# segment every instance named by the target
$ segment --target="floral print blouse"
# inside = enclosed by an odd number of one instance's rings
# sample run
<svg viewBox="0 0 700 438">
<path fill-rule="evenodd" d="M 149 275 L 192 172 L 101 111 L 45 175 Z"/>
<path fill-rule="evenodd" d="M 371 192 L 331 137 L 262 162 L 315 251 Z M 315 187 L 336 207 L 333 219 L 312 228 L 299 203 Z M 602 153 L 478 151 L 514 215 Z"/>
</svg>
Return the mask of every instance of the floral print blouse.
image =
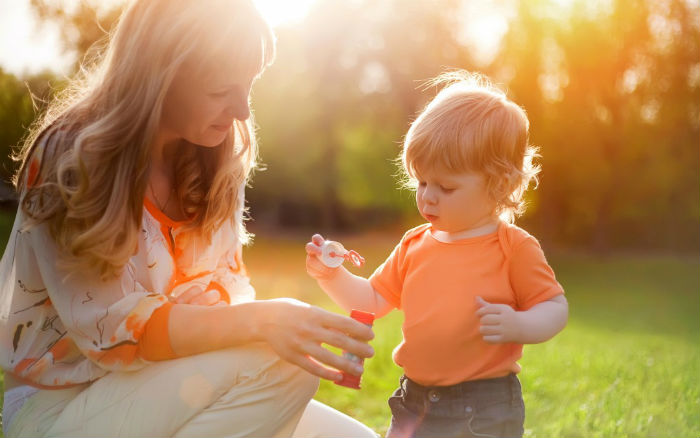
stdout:
<svg viewBox="0 0 700 438">
<path fill-rule="evenodd" d="M 237 228 L 242 219 L 242 210 L 216 232 L 209 244 L 182 228 L 183 223 L 172 221 L 146 199 L 144 209 L 138 251 L 129 261 L 120 277 L 109 281 L 101 281 L 97 275 L 85 272 L 66 273 L 57 267 L 57 248 L 44 223 L 23 231 L 24 213 L 19 209 L 4 255 L 0 263 L 0 367 L 22 382 L 41 388 L 59 388 L 92 381 L 111 371 L 131 371 L 144 367 L 151 361 L 176 357 L 170 346 L 167 325 L 172 298 L 193 286 L 198 286 L 205 290 L 217 289 L 229 304 L 253 300 L 255 295 L 241 258 L 242 246 L 238 239 Z M 238 194 L 243 198 L 243 186 Z"/>
</svg>

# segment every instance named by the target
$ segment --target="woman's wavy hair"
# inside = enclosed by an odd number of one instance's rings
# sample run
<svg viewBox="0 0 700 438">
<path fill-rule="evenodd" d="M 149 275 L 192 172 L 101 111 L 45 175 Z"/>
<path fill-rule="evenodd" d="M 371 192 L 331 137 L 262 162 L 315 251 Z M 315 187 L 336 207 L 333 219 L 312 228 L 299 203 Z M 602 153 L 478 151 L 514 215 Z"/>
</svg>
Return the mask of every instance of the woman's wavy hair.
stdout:
<svg viewBox="0 0 700 438">
<path fill-rule="evenodd" d="M 511 222 L 524 211 L 523 195 L 532 180 L 536 185 L 540 166 L 533 164 L 533 158 L 537 156 L 537 148 L 529 144 L 529 122 L 525 111 L 507 98 L 504 92 L 497 88 L 484 76 L 459 70 L 445 73 L 428 82 L 428 86 L 443 86 L 438 94 L 423 110 L 412 124 L 405 138 L 401 157 L 403 186 L 415 190 L 419 173 L 434 170 L 450 173 L 477 172 L 484 176 L 489 195 L 496 203 L 496 214 L 506 221 Z"/>
<path fill-rule="evenodd" d="M 63 255 L 62 265 L 74 271 L 81 269 L 97 270 L 104 279 L 118 275 L 136 250 L 151 161 L 151 145 L 158 130 L 166 94 L 175 76 L 185 65 L 198 67 L 200 75 L 231 61 L 250 77 L 259 75 L 274 59 L 274 34 L 250 0 L 132 0 L 127 5 L 103 50 L 83 67 L 64 92 L 58 94 L 30 129 L 15 157 L 22 164 L 13 181 L 21 197 L 21 208 L 28 218 L 27 226 L 45 223 Z M 237 221 L 235 212 L 240 208 L 239 189 L 256 165 L 257 151 L 252 119 L 235 121 L 223 143 L 213 148 L 198 147 L 183 140 L 178 147 L 175 164 L 176 194 L 189 220 L 187 225 L 208 240 L 225 221 Z M 248 236 L 242 223 L 235 223 L 242 241 L 247 242 Z"/>
</svg>

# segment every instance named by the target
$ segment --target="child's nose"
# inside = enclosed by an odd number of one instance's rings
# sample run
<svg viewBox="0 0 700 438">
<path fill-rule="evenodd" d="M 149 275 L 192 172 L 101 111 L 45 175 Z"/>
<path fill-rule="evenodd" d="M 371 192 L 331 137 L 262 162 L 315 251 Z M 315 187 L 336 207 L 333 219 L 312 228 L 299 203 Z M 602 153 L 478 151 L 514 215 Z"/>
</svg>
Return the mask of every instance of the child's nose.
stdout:
<svg viewBox="0 0 700 438">
<path fill-rule="evenodd" d="M 428 187 L 423 191 L 422 196 L 422 200 L 427 203 L 431 204 L 435 204 L 437 201 L 436 191 Z"/>
</svg>

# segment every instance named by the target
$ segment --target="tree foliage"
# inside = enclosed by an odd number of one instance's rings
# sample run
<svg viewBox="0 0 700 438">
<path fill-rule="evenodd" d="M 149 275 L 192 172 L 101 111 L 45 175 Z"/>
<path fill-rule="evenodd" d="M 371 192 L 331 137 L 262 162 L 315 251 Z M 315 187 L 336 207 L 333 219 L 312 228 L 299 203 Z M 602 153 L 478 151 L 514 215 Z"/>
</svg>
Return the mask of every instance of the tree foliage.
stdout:
<svg viewBox="0 0 700 438">
<path fill-rule="evenodd" d="M 700 130 L 700 17 L 697 5 L 685 0 L 611 0 L 606 2 L 538 0 L 496 3 L 509 22 L 497 53 L 486 64 L 475 55 L 475 47 L 461 38 L 464 30 L 476 25 L 466 0 L 318 0 L 304 21 L 278 29 L 278 59 L 254 87 L 253 103 L 266 170 L 257 173 L 249 195 L 255 219 L 285 226 L 305 226 L 324 230 L 358 228 L 415 217 L 411 194 L 397 189 L 395 157 L 411 120 L 436 91 L 421 84 L 448 68 L 480 69 L 508 89 L 509 95 L 526 109 L 531 121 L 531 142 L 540 147 L 543 170 L 540 186 L 528 195 L 530 207 L 522 221 L 547 243 L 596 249 L 637 248 L 697 249 L 700 244 L 699 218 L 698 141 Z M 120 8 L 100 9 L 99 3 L 82 2 L 69 12 L 45 0 L 31 0 L 43 18 L 61 22 L 67 47 L 82 54 L 113 25 Z M 4 74 L 0 87 L 1 147 L 14 143 L 33 116 L 21 81 Z"/>
</svg>

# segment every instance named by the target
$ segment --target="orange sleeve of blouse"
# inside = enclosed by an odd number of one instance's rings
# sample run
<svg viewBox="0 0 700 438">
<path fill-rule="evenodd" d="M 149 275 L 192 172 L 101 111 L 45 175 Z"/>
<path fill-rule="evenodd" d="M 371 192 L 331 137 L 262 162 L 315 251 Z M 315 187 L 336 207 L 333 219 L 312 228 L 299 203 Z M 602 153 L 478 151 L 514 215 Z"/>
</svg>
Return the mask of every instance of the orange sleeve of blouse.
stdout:
<svg viewBox="0 0 700 438">
<path fill-rule="evenodd" d="M 172 303 L 166 303 L 154 311 L 145 326 L 144 331 L 138 343 L 139 355 L 144 359 L 150 361 L 157 361 L 173 359 L 178 357 L 173 350 L 171 344 L 169 334 L 169 318 L 171 309 L 173 305 Z"/>
</svg>

